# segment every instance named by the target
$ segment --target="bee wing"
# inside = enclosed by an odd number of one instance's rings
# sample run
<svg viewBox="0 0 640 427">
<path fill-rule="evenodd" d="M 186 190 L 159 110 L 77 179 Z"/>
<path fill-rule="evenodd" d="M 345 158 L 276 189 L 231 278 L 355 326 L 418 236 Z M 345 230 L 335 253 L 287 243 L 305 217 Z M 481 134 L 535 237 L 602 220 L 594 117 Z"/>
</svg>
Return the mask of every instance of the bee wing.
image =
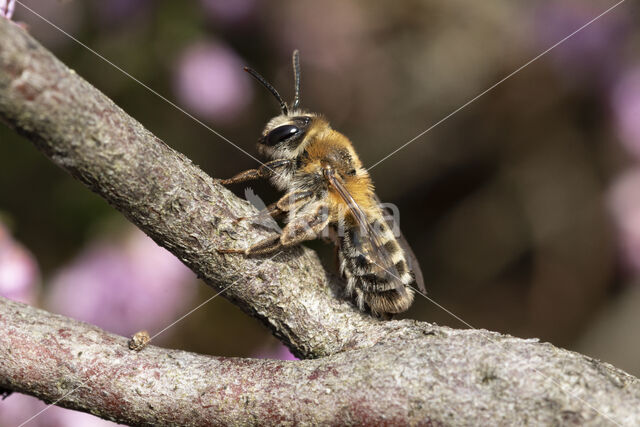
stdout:
<svg viewBox="0 0 640 427">
<path fill-rule="evenodd" d="M 407 258 L 409 268 L 413 273 L 418 288 L 421 292 L 426 293 L 426 287 L 425 287 L 423 274 L 416 256 L 408 242 L 400 230 L 395 223 L 395 215 L 385 215 L 385 219 L 388 225 L 391 230 L 397 230 L 399 234 L 397 238 L 398 243 L 404 251 Z M 383 213 L 388 213 L 388 210 L 383 207 L 382 203 L 377 195 L 375 195 L 375 199 Z"/>
<path fill-rule="evenodd" d="M 330 186 L 337 191 L 340 196 L 345 202 L 356 220 L 361 230 L 365 231 L 361 234 L 361 238 L 359 243 L 362 247 L 363 251 L 369 255 L 377 266 L 383 269 L 391 276 L 397 280 L 399 280 L 400 275 L 392 261 L 392 258 L 384 246 L 381 231 L 373 227 L 365 214 L 349 192 L 341 179 L 336 175 L 332 169 L 326 168 L 323 173 L 327 179 Z"/>
</svg>

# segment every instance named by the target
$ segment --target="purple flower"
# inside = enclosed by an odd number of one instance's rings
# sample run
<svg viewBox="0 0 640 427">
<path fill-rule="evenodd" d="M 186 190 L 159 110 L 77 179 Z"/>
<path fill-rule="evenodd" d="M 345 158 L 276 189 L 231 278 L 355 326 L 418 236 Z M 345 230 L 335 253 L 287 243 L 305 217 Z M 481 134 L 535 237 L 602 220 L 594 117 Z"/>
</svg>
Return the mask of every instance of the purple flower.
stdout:
<svg viewBox="0 0 640 427">
<path fill-rule="evenodd" d="M 575 82 L 576 78 L 589 80 L 607 86 L 615 79 L 621 68 L 620 54 L 622 46 L 629 29 L 628 19 L 621 9 L 602 19 L 594 22 L 568 39 L 550 53 L 554 65 L 558 72 L 570 82 Z M 539 48 L 544 49 L 550 47 L 581 27 L 603 11 L 591 5 L 577 0 L 546 5 L 540 8 L 536 17 L 535 25 Z"/>
<path fill-rule="evenodd" d="M 17 426 L 23 423 L 46 408 L 46 411 L 38 415 L 29 422 L 26 426 L 33 427 L 70 426 L 97 427 L 109 427 L 121 425 L 107 421 L 86 413 L 70 410 L 55 406 L 48 407 L 46 403 L 34 397 L 18 393 L 13 393 L 4 400 L 0 402 L 0 425 L 5 426 Z"/>
<path fill-rule="evenodd" d="M 2 16 L 8 19 L 11 19 L 15 8 L 15 0 L 0 0 L 0 16 Z"/>
<path fill-rule="evenodd" d="M 43 43 L 50 49 L 73 43 L 73 40 L 58 29 L 62 27 L 66 33 L 75 34 L 84 22 L 84 6 L 75 1 L 23 1 L 22 3 L 31 9 L 36 13 L 55 23 L 58 28 L 56 28 L 24 7 L 20 7 L 16 12 L 16 19 L 20 20 L 18 25 L 28 30 L 33 37 Z"/>
<path fill-rule="evenodd" d="M 51 283 L 47 303 L 52 310 L 99 326 L 112 332 L 127 336 L 144 329 L 154 332 L 168 325 L 187 309 L 197 288 L 192 283 L 196 277 L 175 257 L 138 230 L 134 231 L 121 243 L 103 242 L 94 243 L 82 253 L 68 266 L 59 271 Z"/>
<path fill-rule="evenodd" d="M 618 229 L 620 245 L 625 263 L 636 272 L 640 272 L 640 190 L 640 169 L 636 168 L 624 174 L 617 179 L 609 191 L 609 206 Z"/>
<path fill-rule="evenodd" d="M 288 347 L 278 342 L 277 347 L 267 346 L 257 352 L 254 356 L 255 358 L 264 359 L 289 360 L 300 360 L 292 354 Z"/>
<path fill-rule="evenodd" d="M 220 21 L 224 23 L 232 23 L 234 24 L 242 21 L 251 16 L 255 10 L 256 0 L 201 0 L 201 3 L 207 14 L 217 21 Z"/>
<path fill-rule="evenodd" d="M 149 0 L 111 0 L 107 2 L 102 1 L 94 3 L 97 10 L 97 19 L 102 23 L 106 25 L 121 24 L 136 18 L 148 18 L 150 15 L 149 11 L 154 4 Z"/>
<path fill-rule="evenodd" d="M 614 113 L 617 132 L 623 145 L 634 155 L 640 158 L 640 68 L 635 68 L 622 77 L 614 89 L 612 95 L 612 108 Z"/>
<path fill-rule="evenodd" d="M 7 298 L 29 304 L 35 304 L 38 289 L 39 275 L 39 270 L 34 257 L 20 244 L 11 238 L 7 230 L 0 223 L 0 295 Z"/>
<path fill-rule="evenodd" d="M 370 22 L 367 18 L 366 7 L 357 5 L 359 3 L 334 0 L 327 2 L 291 2 L 287 7 L 282 9 L 278 19 L 269 20 L 265 23 L 270 26 L 269 30 L 280 38 L 285 56 L 290 56 L 292 51 L 296 48 L 300 50 L 306 68 L 310 68 L 309 64 L 326 68 L 333 71 L 342 72 L 349 66 L 353 66 L 356 61 L 362 61 L 362 57 L 368 57 L 370 50 L 376 51 L 378 47 L 375 43 L 370 43 Z M 331 19 L 322 19 L 330 15 Z"/>
<path fill-rule="evenodd" d="M 218 43 L 212 42 L 195 44 L 188 48 L 179 60 L 175 80 L 175 89 L 180 100 L 187 108 L 206 118 L 216 120 L 232 120 L 245 110 L 252 97 L 251 81 L 242 69 L 243 61 L 230 49 Z"/>
</svg>

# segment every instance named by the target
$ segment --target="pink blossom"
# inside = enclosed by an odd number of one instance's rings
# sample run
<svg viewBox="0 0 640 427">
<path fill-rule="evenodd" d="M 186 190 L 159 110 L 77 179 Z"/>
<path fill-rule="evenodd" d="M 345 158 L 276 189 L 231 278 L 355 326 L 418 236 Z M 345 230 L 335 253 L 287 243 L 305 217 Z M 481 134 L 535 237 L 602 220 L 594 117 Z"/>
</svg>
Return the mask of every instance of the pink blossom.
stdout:
<svg viewBox="0 0 640 427">
<path fill-rule="evenodd" d="M 29 304 L 34 304 L 36 300 L 39 278 L 39 270 L 35 258 L 20 244 L 11 238 L 7 230 L 0 223 L 0 295 L 7 298 Z"/>
<path fill-rule="evenodd" d="M 590 25 L 550 52 L 550 57 L 557 71 L 570 83 L 585 80 L 589 83 L 597 83 L 607 87 L 616 77 L 622 67 L 620 52 L 625 38 L 629 30 L 629 21 L 622 9 L 626 6 L 622 5 L 620 10 Z M 603 11 L 592 4 L 580 1 L 572 0 L 541 5 L 538 10 L 535 23 L 536 33 L 540 49 L 545 49 L 555 44 L 584 25 Z"/>
<path fill-rule="evenodd" d="M 221 21 L 225 23 L 237 23 L 249 17 L 255 10 L 256 0 L 201 0 L 201 3 L 207 14 L 217 21 Z"/>
<path fill-rule="evenodd" d="M 269 346 L 265 347 L 257 352 L 254 356 L 255 358 L 264 359 L 289 360 L 300 360 L 292 354 L 289 348 L 279 342 L 276 347 Z"/>
<path fill-rule="evenodd" d="M 123 242 L 96 242 L 86 249 L 69 265 L 59 271 L 51 282 L 47 305 L 52 310 L 99 326 L 107 330 L 127 336 L 144 329 L 154 332 L 168 325 L 187 309 L 195 293 L 194 276 L 178 259 L 138 230 L 134 230 Z"/>
<path fill-rule="evenodd" d="M 15 0 L 0 0 L 0 16 L 2 16 L 8 19 L 11 19 L 14 11 L 15 9 Z"/>
<path fill-rule="evenodd" d="M 310 68 L 308 64 L 314 64 L 331 70 L 344 72 L 346 66 L 353 66 L 356 61 L 361 61 L 364 55 L 365 59 L 369 54 L 368 50 L 378 51 L 375 43 L 371 43 L 369 36 L 371 24 L 366 15 L 366 8 L 358 5 L 358 3 L 335 0 L 330 0 L 323 2 L 293 2 L 283 9 L 279 18 L 267 22 L 273 33 L 279 36 L 285 55 L 289 56 L 294 49 L 299 49 L 306 67 Z M 285 67 L 289 73 L 290 66 Z M 331 19 L 322 19 L 330 16 Z"/>
<path fill-rule="evenodd" d="M 44 402 L 34 397 L 18 393 L 13 393 L 4 400 L 0 402 L 0 426 L 18 426 L 33 417 L 25 426 L 33 427 L 70 426 L 97 427 L 110 427 L 119 425 L 112 422 L 101 419 L 92 415 L 55 406 L 50 406 Z"/>
<path fill-rule="evenodd" d="M 221 44 L 214 42 L 194 44 L 187 49 L 179 60 L 175 80 L 175 89 L 182 104 L 197 114 L 212 120 L 231 120 L 238 116 L 250 103 L 252 96 L 251 80 L 243 70 L 244 62 L 232 50 Z"/>
<path fill-rule="evenodd" d="M 640 158 L 640 68 L 635 68 L 622 77 L 614 89 L 612 96 L 612 108 L 614 113 L 617 132 L 622 143 L 630 153 Z"/>
<path fill-rule="evenodd" d="M 59 28 L 63 28 L 66 33 L 78 35 L 77 33 L 85 21 L 84 7 L 81 2 L 71 1 L 23 1 L 24 6 L 19 9 L 16 14 L 16 18 L 23 22 L 17 24 L 29 29 L 29 33 L 36 39 L 47 46 L 48 49 L 52 49 L 73 43 L 73 40 L 59 30 L 36 15 L 35 13 L 44 17 L 48 20 L 55 23 Z M 23 7 L 25 6 L 33 10 L 32 12 Z"/>
<path fill-rule="evenodd" d="M 148 0 L 111 0 L 109 1 L 101 1 L 94 4 L 97 10 L 97 19 L 103 24 L 109 25 L 125 23 L 135 19 L 147 18 L 151 15 L 150 10 L 154 6 L 152 1 Z"/>
<path fill-rule="evenodd" d="M 618 229 L 619 235 L 619 239 L 624 260 L 635 272 L 640 272 L 640 190 L 640 169 L 636 168 L 622 175 L 614 182 L 613 186 L 609 191 L 609 206 Z"/>
</svg>

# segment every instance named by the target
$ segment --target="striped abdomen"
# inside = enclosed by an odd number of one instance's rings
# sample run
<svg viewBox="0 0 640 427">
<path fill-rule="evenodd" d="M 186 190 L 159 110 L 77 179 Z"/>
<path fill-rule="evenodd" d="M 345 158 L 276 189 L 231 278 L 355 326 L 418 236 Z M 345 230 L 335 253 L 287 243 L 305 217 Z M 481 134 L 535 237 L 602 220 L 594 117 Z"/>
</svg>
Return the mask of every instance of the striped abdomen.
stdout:
<svg viewBox="0 0 640 427">
<path fill-rule="evenodd" d="M 371 225 L 371 230 L 378 230 L 376 240 L 371 237 L 367 231 L 363 231 L 360 227 L 355 227 L 344 230 L 343 235 L 339 237 L 339 259 L 340 271 L 347 281 L 347 293 L 355 298 L 360 309 L 367 307 L 375 314 L 391 314 L 406 311 L 413 301 L 413 291 L 409 285 L 415 280 L 409 269 L 404 252 L 386 223 L 382 223 L 374 219 Z"/>
</svg>

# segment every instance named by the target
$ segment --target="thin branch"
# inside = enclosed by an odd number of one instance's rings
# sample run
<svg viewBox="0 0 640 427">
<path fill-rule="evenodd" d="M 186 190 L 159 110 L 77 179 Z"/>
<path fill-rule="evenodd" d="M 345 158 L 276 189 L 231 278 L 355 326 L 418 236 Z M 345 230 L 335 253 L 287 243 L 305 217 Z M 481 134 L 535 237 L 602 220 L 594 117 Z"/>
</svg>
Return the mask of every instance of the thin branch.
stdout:
<svg viewBox="0 0 640 427">
<path fill-rule="evenodd" d="M 272 260 L 219 255 L 213 248 L 242 245 L 265 236 L 262 231 L 232 224 L 234 218 L 255 213 L 249 205 L 218 185 L 182 155 L 172 150 L 12 23 L 0 19 L 0 119 L 33 142 L 48 157 L 100 195 L 164 247 L 168 248 L 209 284 L 219 290 L 237 280 L 224 294 L 247 312 L 263 321 L 301 357 L 321 359 L 291 362 L 214 358 L 150 347 L 139 353 L 129 352 L 125 339 L 103 332 L 98 328 L 0 299 L 0 388 L 25 392 L 53 402 L 75 389 L 58 404 L 91 412 L 109 419 L 136 424 L 309 423 L 561 424 L 573 422 L 598 425 L 605 423 L 640 424 L 640 381 L 604 363 L 553 346 L 479 330 L 456 330 L 408 320 L 381 322 L 357 311 L 352 304 L 337 297 L 340 284 L 330 279 L 312 251 L 297 247 Z"/>
</svg>

